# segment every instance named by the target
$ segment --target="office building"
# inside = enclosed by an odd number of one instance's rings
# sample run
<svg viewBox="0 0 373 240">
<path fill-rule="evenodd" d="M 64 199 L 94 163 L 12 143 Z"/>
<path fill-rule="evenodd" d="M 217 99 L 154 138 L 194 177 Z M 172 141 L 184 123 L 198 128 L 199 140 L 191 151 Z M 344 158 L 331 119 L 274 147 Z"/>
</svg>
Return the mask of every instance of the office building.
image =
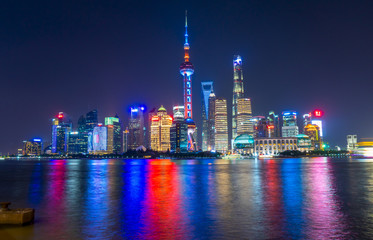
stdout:
<svg viewBox="0 0 373 240">
<path fill-rule="evenodd" d="M 216 97 L 214 93 L 215 92 L 211 92 L 209 98 L 208 120 L 208 134 L 209 138 L 207 140 L 207 151 L 215 151 L 215 107 Z"/>
<path fill-rule="evenodd" d="M 145 138 L 146 136 L 146 130 L 144 122 L 144 114 L 145 108 L 143 107 L 134 106 L 130 108 L 131 115 L 129 120 L 129 124 L 128 131 L 129 129 L 128 138 L 128 150 L 134 150 L 141 146 L 145 146 L 146 144 Z"/>
<path fill-rule="evenodd" d="M 211 82 L 201 82 L 202 97 L 201 95 L 202 102 L 202 123 L 203 121 L 202 130 L 202 150 L 207 152 L 208 148 L 208 143 L 210 136 L 209 137 L 209 132 L 210 132 L 208 127 L 209 115 L 208 116 L 209 108 L 209 99 L 210 95 L 213 91 L 213 82 L 209 81 Z"/>
<path fill-rule="evenodd" d="M 308 125 L 304 127 L 304 134 L 308 136 L 309 136 L 310 140 L 311 140 L 312 148 L 316 150 L 321 149 L 322 147 L 322 143 L 319 128 L 317 125 L 309 124 Z"/>
<path fill-rule="evenodd" d="M 187 147 L 188 143 L 187 134 L 188 127 L 185 121 L 183 112 L 179 111 L 175 111 L 174 114 L 173 122 L 170 131 L 170 137 L 171 151 L 179 153 L 180 152 L 186 152 L 188 151 Z"/>
<path fill-rule="evenodd" d="M 218 98 L 216 98 L 215 103 L 215 150 L 218 152 L 224 152 L 228 151 L 228 129 L 227 108 L 227 103 L 226 99 Z"/>
<path fill-rule="evenodd" d="M 60 111 L 57 117 L 52 119 L 52 153 L 59 154 L 65 154 L 67 153 L 68 143 L 68 133 L 71 131 L 72 127 L 72 123 L 67 114 L 61 112 Z"/>
<path fill-rule="evenodd" d="M 106 154 L 107 152 L 107 127 L 103 126 L 100 122 L 96 127 L 94 127 L 92 132 L 89 133 L 89 145 L 88 143 L 89 148 L 88 150 L 90 154 Z"/>
<path fill-rule="evenodd" d="M 347 135 L 347 150 L 350 151 L 356 151 L 358 147 L 357 142 L 357 135 Z"/>
<path fill-rule="evenodd" d="M 299 130 L 297 124 L 297 113 L 294 111 L 285 111 L 282 113 L 283 117 L 282 136 L 283 137 L 295 137 L 299 134 Z"/>
<path fill-rule="evenodd" d="M 122 153 L 122 126 L 119 118 L 117 115 L 114 117 L 106 117 L 105 120 L 105 125 L 107 128 L 107 152 L 110 153 L 118 154 Z"/>
<path fill-rule="evenodd" d="M 168 116 L 166 109 L 162 106 L 157 110 L 157 115 L 152 117 L 151 122 L 152 120 L 151 129 L 151 149 L 155 151 L 159 151 L 164 152 L 169 151 L 171 150 L 170 131 L 170 127 L 171 129 L 173 119 L 169 114 Z"/>
<path fill-rule="evenodd" d="M 244 96 L 243 74 L 242 67 L 242 60 L 240 56 L 239 55 L 235 55 L 233 61 L 233 92 L 232 113 L 232 139 L 235 139 L 237 136 L 237 127 L 238 121 L 237 117 L 238 99 L 243 98 Z"/>
<path fill-rule="evenodd" d="M 251 100 L 248 98 L 238 98 L 237 101 L 237 111 L 236 115 L 237 121 L 237 135 L 246 134 L 253 136 L 254 131 L 253 126 L 252 117 Z"/>
<path fill-rule="evenodd" d="M 268 120 L 268 124 L 269 126 L 273 126 L 273 136 L 270 137 L 281 137 L 281 129 L 279 116 L 277 115 L 272 111 L 269 112 Z"/>
<path fill-rule="evenodd" d="M 23 141 L 23 144 L 22 155 L 29 156 L 39 156 L 42 154 L 42 150 L 43 146 L 42 139 L 38 138 L 35 138 L 28 141 Z"/>
</svg>

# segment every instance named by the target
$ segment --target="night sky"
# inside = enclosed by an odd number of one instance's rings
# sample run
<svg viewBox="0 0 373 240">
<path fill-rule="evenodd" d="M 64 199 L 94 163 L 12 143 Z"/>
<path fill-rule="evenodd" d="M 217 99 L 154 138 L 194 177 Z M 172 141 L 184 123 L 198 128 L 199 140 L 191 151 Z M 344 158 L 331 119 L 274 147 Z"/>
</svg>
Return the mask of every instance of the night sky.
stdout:
<svg viewBox="0 0 373 240">
<path fill-rule="evenodd" d="M 331 147 L 338 145 L 345 148 L 347 134 L 357 134 L 359 138 L 373 136 L 372 84 L 373 72 L 373 1 L 214 1 L 7 1 L 0 4 L 0 114 L 0 153 L 14 152 L 23 145 L 21 141 L 39 136 L 50 143 L 51 133 L 51 120 L 60 110 L 70 115 L 75 126 L 79 117 L 94 108 L 98 109 L 99 121 L 103 122 L 106 116 L 118 115 L 127 123 L 129 105 L 142 102 L 150 109 L 164 105 L 170 113 L 173 105 L 183 103 L 182 77 L 179 72 L 179 66 L 183 61 L 184 11 L 188 10 L 190 58 L 195 67 L 193 82 L 193 102 L 194 118 L 201 131 L 201 81 L 214 81 L 215 95 L 227 98 L 230 117 L 233 82 L 232 55 L 239 54 L 243 59 L 245 95 L 252 99 L 253 115 L 266 115 L 271 109 L 278 113 L 285 110 L 297 110 L 300 116 L 317 108 L 325 110 L 325 136 Z"/>
</svg>

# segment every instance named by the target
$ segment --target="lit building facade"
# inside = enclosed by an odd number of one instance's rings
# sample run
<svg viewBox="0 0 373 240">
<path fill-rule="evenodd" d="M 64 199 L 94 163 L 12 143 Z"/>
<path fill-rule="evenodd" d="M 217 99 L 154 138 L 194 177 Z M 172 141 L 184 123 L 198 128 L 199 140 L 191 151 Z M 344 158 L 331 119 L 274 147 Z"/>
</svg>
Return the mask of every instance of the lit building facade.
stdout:
<svg viewBox="0 0 373 240">
<path fill-rule="evenodd" d="M 269 133 L 268 135 L 267 120 L 264 116 L 254 116 L 252 119 L 252 123 L 254 127 L 254 137 L 257 138 L 263 138 L 268 137 Z"/>
<path fill-rule="evenodd" d="M 357 142 L 357 135 L 347 135 L 347 150 L 350 151 L 356 151 L 358 147 Z"/>
<path fill-rule="evenodd" d="M 253 126 L 252 117 L 251 100 L 248 98 L 240 98 L 238 99 L 237 100 L 237 128 L 237 135 L 246 134 L 253 135 L 254 131 Z"/>
<path fill-rule="evenodd" d="M 122 126 L 119 118 L 117 115 L 114 117 L 106 117 L 105 120 L 105 127 L 106 125 L 108 131 L 107 134 L 107 152 L 110 153 L 118 154 L 122 153 Z"/>
<path fill-rule="evenodd" d="M 238 99 L 243 98 L 244 96 L 243 74 L 242 67 L 242 60 L 240 56 L 239 55 L 235 55 L 233 61 L 233 92 L 232 113 L 232 139 L 235 139 L 237 136 L 237 127 L 238 121 L 237 117 Z"/>
<path fill-rule="evenodd" d="M 72 123 L 68 116 L 62 112 L 59 112 L 59 113 L 56 118 L 52 118 L 52 153 L 59 154 L 65 154 L 67 153 L 68 143 L 68 133 L 71 131 L 72 127 Z"/>
<path fill-rule="evenodd" d="M 224 152 L 228 151 L 228 130 L 227 109 L 227 103 L 226 99 L 218 98 L 216 98 L 215 103 L 215 150 L 218 152 Z"/>
<path fill-rule="evenodd" d="M 296 137 L 299 133 L 299 129 L 297 125 L 297 113 L 294 111 L 284 111 L 282 114 L 283 118 L 282 135 L 282 137 Z"/>
<path fill-rule="evenodd" d="M 86 128 L 87 132 L 92 132 L 95 126 L 96 127 L 98 123 L 98 113 L 96 109 L 94 109 L 86 114 Z"/>
<path fill-rule="evenodd" d="M 208 134 L 209 138 L 207 140 L 207 151 L 215 151 L 215 109 L 216 97 L 214 92 L 211 92 L 209 98 L 208 120 Z"/>
<path fill-rule="evenodd" d="M 202 103 L 202 123 L 203 121 L 202 130 L 202 150 L 204 151 L 208 151 L 208 142 L 210 137 L 209 134 L 210 133 L 208 125 L 209 117 L 208 113 L 209 111 L 209 98 L 212 91 L 213 93 L 213 82 L 209 81 L 211 82 L 201 82 L 202 96 L 201 95 Z"/>
<path fill-rule="evenodd" d="M 179 153 L 180 152 L 186 152 L 188 151 L 187 147 L 188 143 L 187 134 L 188 127 L 186 123 L 184 118 L 184 114 L 180 111 L 175 111 L 174 114 L 173 122 L 170 131 L 170 137 L 171 151 Z"/>
<path fill-rule="evenodd" d="M 129 130 L 128 137 L 128 149 L 130 150 L 134 150 L 139 147 L 141 146 L 145 146 L 146 144 L 145 138 L 146 130 L 144 122 L 144 114 L 145 108 L 143 107 L 139 107 L 133 106 L 135 107 L 131 107 L 131 113 L 129 121 L 129 125 L 128 130 Z"/>
<path fill-rule="evenodd" d="M 297 140 L 299 140 L 295 137 L 286 138 L 280 137 L 282 138 L 255 138 L 255 140 L 254 155 L 259 156 L 272 156 L 277 155 L 282 152 L 289 150 L 291 151 L 298 150 L 297 144 Z"/>
<path fill-rule="evenodd" d="M 82 154 L 87 152 L 87 143 L 85 139 L 81 137 L 80 133 L 77 131 L 73 131 L 68 133 L 68 154 Z"/>
<path fill-rule="evenodd" d="M 22 154 L 28 156 L 40 156 L 42 153 L 42 148 L 43 146 L 42 139 L 38 138 L 35 138 L 28 141 L 23 141 L 23 145 Z"/>
<path fill-rule="evenodd" d="M 269 137 L 281 137 L 281 133 L 280 120 L 278 116 L 272 110 L 270 113 L 269 111 L 268 122 L 268 126 L 270 126 L 269 128 L 273 134 L 269 134 Z M 272 126 L 274 127 L 271 127 Z"/>
<path fill-rule="evenodd" d="M 316 150 L 321 149 L 322 145 L 322 141 L 321 140 L 319 128 L 317 125 L 309 124 L 308 125 L 304 127 L 304 134 L 308 136 L 309 136 L 310 140 L 311 140 L 312 148 Z"/>
<path fill-rule="evenodd" d="M 93 128 L 93 131 L 91 135 L 90 134 L 91 138 L 89 138 L 89 142 L 91 142 L 91 144 L 89 144 L 89 150 L 88 148 L 89 153 L 94 154 L 103 154 L 107 153 L 107 127 L 103 126 L 102 124 L 98 124 L 97 126 Z"/>
<path fill-rule="evenodd" d="M 151 122 L 152 120 L 151 127 L 151 149 L 155 151 L 159 151 L 163 152 L 170 151 L 171 149 L 170 131 L 172 124 L 173 118 L 169 115 L 168 115 L 166 110 L 162 105 L 158 110 L 157 115 L 152 117 Z"/>
<path fill-rule="evenodd" d="M 187 20 L 187 13 L 185 19 L 185 33 L 184 38 L 185 36 L 184 51 L 184 62 L 180 66 L 180 73 L 183 77 L 184 87 L 184 117 L 188 126 L 188 151 L 197 151 L 196 132 L 196 126 L 193 120 L 192 121 L 193 116 L 192 99 L 192 79 L 191 77 L 194 73 L 194 68 L 193 64 L 189 61 L 189 52 L 190 46 L 188 41 L 188 37 L 187 28 L 188 27 Z"/>
</svg>

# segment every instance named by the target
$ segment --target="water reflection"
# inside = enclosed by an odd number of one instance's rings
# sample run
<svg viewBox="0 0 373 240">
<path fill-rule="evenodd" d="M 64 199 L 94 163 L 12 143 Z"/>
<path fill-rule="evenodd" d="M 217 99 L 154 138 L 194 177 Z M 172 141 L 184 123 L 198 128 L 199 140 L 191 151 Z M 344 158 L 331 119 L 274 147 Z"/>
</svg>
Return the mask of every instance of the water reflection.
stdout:
<svg viewBox="0 0 373 240">
<path fill-rule="evenodd" d="M 320 158 L 304 159 L 249 160 L 241 161 L 217 160 L 120 160 L 116 159 L 98 160 L 61 160 L 26 162 L 18 162 L 22 168 L 6 161 L 0 169 L 0 181 L 8 181 L 12 184 L 0 186 L 0 193 L 17 192 L 12 196 L 14 205 L 25 203 L 36 208 L 37 216 L 35 224 L 17 230 L 37 239 L 207 239 L 228 238 L 277 239 L 346 239 L 372 236 L 372 229 L 373 163 L 367 162 L 352 162 L 348 160 Z M 23 171 L 24 178 L 18 179 L 10 173 L 18 167 L 18 172 Z M 366 213 L 359 208 L 359 204 L 364 206 Z"/>
</svg>

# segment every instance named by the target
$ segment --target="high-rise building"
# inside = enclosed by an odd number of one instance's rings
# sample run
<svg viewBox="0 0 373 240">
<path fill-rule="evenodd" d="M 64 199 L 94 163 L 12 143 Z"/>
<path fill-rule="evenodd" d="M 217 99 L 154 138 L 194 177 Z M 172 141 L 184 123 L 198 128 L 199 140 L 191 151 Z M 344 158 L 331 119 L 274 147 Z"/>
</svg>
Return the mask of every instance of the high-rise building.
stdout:
<svg viewBox="0 0 373 240">
<path fill-rule="evenodd" d="M 214 93 L 215 92 L 211 92 L 209 98 L 208 120 L 208 135 L 209 137 L 207 143 L 207 150 L 210 151 L 215 151 L 215 107 L 216 97 Z"/>
<path fill-rule="evenodd" d="M 180 73 L 183 77 L 184 85 L 184 116 L 188 125 L 188 151 L 195 151 L 197 147 L 196 138 L 196 126 L 193 120 L 192 121 L 193 116 L 192 105 L 192 79 L 191 77 L 194 73 L 194 68 L 193 64 L 189 60 L 189 50 L 190 48 L 188 40 L 187 26 L 187 14 L 186 12 L 185 21 L 185 33 L 184 38 L 185 36 L 184 51 L 184 62 L 180 66 Z"/>
<path fill-rule="evenodd" d="M 35 138 L 28 141 L 23 141 L 23 145 L 22 154 L 28 156 L 40 156 L 42 152 L 42 148 L 43 144 L 42 143 L 42 139 L 38 138 Z"/>
<path fill-rule="evenodd" d="M 71 131 L 72 127 L 72 123 L 68 116 L 62 112 L 58 112 L 60 113 L 56 116 L 58 117 L 52 119 L 52 153 L 62 154 L 66 154 L 67 153 L 68 143 L 68 133 Z"/>
<path fill-rule="evenodd" d="M 237 109 L 238 99 L 243 98 L 244 96 L 243 74 L 242 67 L 242 60 L 240 56 L 239 55 L 235 55 L 233 61 L 233 89 L 232 120 L 232 139 L 235 139 L 237 136 Z"/>
<path fill-rule="evenodd" d="M 208 122 L 209 118 L 208 111 L 209 113 L 209 98 L 212 91 L 213 93 L 213 82 L 209 81 L 211 82 L 201 82 L 201 87 L 202 97 L 201 95 L 202 103 L 202 119 L 203 123 L 202 128 L 202 148 L 203 152 L 208 150 L 208 141 L 210 137 L 209 134 Z"/>
<path fill-rule="evenodd" d="M 149 111 L 147 115 L 147 119 L 146 126 L 147 126 L 146 133 L 146 147 L 150 149 L 151 147 L 151 126 L 152 122 L 151 119 L 155 116 L 157 115 L 157 109 L 154 107 Z"/>
<path fill-rule="evenodd" d="M 98 114 L 96 109 L 95 109 L 91 111 L 86 114 L 86 126 L 87 132 L 92 132 L 94 127 L 96 127 L 98 123 Z"/>
<path fill-rule="evenodd" d="M 311 116 L 311 124 L 316 125 L 318 126 L 320 131 L 320 136 L 322 140 L 324 134 L 323 133 L 323 123 L 322 118 L 324 114 L 325 113 L 321 110 L 317 110 L 319 109 L 315 110 L 310 114 Z"/>
<path fill-rule="evenodd" d="M 281 130 L 279 116 L 277 115 L 272 111 L 270 112 L 269 113 L 268 120 L 269 126 L 273 126 L 273 136 L 269 136 L 272 137 L 276 137 L 274 138 L 281 137 Z"/>
<path fill-rule="evenodd" d="M 122 148 L 124 153 L 126 153 L 128 150 L 128 137 L 129 131 L 127 127 L 126 130 L 123 131 L 123 144 Z"/>
<path fill-rule="evenodd" d="M 306 125 L 311 124 L 311 114 L 310 113 L 308 114 L 304 114 L 303 117 L 303 130 Z"/>
<path fill-rule="evenodd" d="M 155 151 L 161 151 L 163 152 L 171 150 L 170 134 L 170 130 L 172 123 L 172 117 L 168 115 L 166 110 L 162 105 L 158 110 L 156 117 L 155 115 L 151 120 L 152 121 L 151 128 L 151 149 Z"/>
<path fill-rule="evenodd" d="M 118 116 L 117 115 L 114 117 L 106 117 L 105 120 L 105 127 L 106 125 L 108 131 L 107 136 L 107 152 L 109 153 L 113 153 L 118 154 L 122 153 L 122 128 L 120 120 Z"/>
<path fill-rule="evenodd" d="M 179 106 L 174 106 L 173 109 L 173 113 L 174 115 L 178 112 L 182 113 L 184 117 L 184 114 L 185 110 L 184 105 L 177 105 Z"/>
<path fill-rule="evenodd" d="M 215 150 L 218 152 L 224 152 L 228 151 L 228 131 L 227 110 L 227 103 L 226 99 L 218 98 L 216 98 L 215 105 Z"/>
<path fill-rule="evenodd" d="M 299 130 L 297 124 L 297 113 L 294 111 L 285 111 L 282 113 L 283 117 L 282 136 L 283 137 L 295 137 L 299 134 Z"/>
<path fill-rule="evenodd" d="M 187 134 L 188 127 L 185 121 L 183 112 L 179 111 L 175 111 L 177 112 L 174 112 L 174 117 L 172 125 L 170 131 L 171 151 L 176 152 L 186 152 L 188 151 L 187 147 L 188 143 Z"/>
<path fill-rule="evenodd" d="M 251 122 L 252 117 L 251 100 L 248 98 L 238 98 L 237 101 L 237 110 L 236 114 L 237 124 L 237 135 L 246 134 L 253 136 L 253 129 L 252 120 Z"/>
<path fill-rule="evenodd" d="M 313 149 L 321 149 L 322 147 L 322 142 L 321 140 L 319 127 L 317 125 L 309 124 L 308 125 L 304 127 L 304 134 L 308 136 L 309 136 L 310 140 L 311 140 L 311 144 Z"/>
<path fill-rule="evenodd" d="M 87 153 L 87 149 L 88 143 L 85 141 L 88 141 L 88 136 L 87 134 L 87 139 L 82 138 L 80 133 L 77 131 L 70 131 L 68 134 L 68 153 L 71 154 L 83 154 Z"/>
<path fill-rule="evenodd" d="M 145 129 L 144 118 L 144 114 L 145 108 L 143 107 L 131 107 L 131 115 L 129 120 L 129 124 L 128 131 L 129 129 L 128 142 L 128 149 L 134 150 L 139 147 L 141 146 L 145 146 L 146 145 L 145 141 L 146 127 Z"/>
<path fill-rule="evenodd" d="M 353 151 L 357 150 L 358 147 L 357 142 L 357 135 L 347 135 L 347 150 L 349 151 Z"/>
<path fill-rule="evenodd" d="M 90 142 L 88 151 L 92 154 L 103 154 L 107 153 L 107 127 L 103 126 L 100 122 L 96 127 L 93 128 L 93 132 L 90 132 L 89 142 Z"/>
<path fill-rule="evenodd" d="M 267 119 L 263 116 L 255 116 L 252 118 L 252 122 L 254 127 L 254 138 L 264 138 L 269 136 L 268 131 Z"/>
<path fill-rule="evenodd" d="M 88 154 L 88 133 L 86 121 L 86 119 L 83 115 L 79 118 L 78 123 L 78 128 L 79 138 L 81 139 L 81 143 L 82 141 L 80 148 L 81 146 L 80 153 L 86 154 L 87 152 Z"/>
</svg>

